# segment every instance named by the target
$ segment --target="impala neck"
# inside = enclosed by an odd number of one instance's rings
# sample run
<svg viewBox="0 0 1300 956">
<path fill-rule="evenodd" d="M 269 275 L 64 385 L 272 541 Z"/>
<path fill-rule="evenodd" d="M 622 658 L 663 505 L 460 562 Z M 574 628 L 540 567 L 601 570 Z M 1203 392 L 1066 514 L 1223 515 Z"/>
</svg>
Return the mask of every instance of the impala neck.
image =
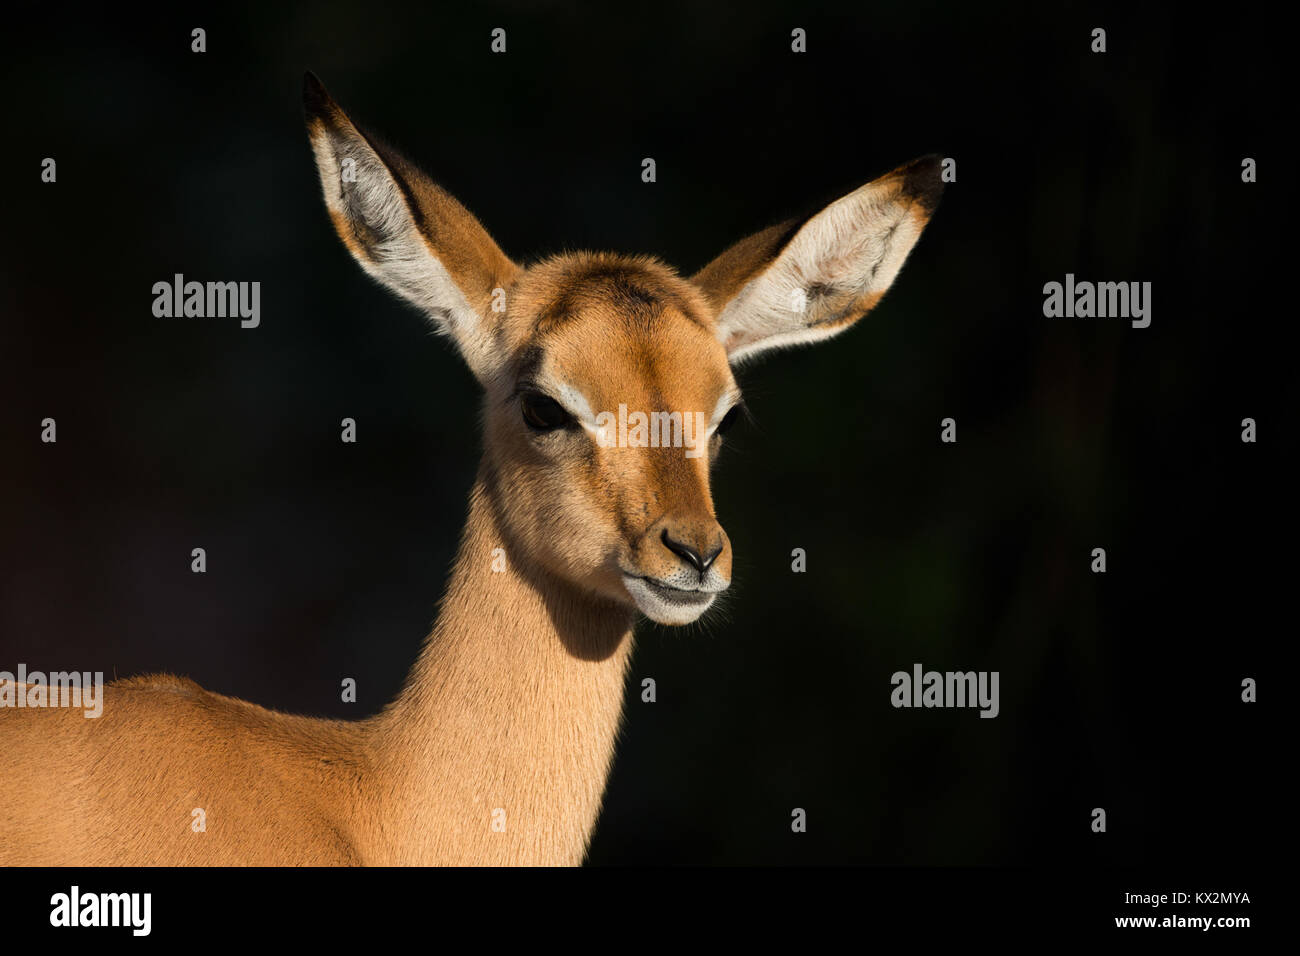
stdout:
<svg viewBox="0 0 1300 956">
<path fill-rule="evenodd" d="M 441 612 L 398 699 L 373 720 L 377 825 L 372 836 L 378 863 L 575 864 L 582 861 L 599 810 L 622 710 L 625 673 L 631 649 L 632 613 L 529 566 L 503 529 L 488 466 L 483 466 L 471 494 L 468 520 Z"/>
</svg>

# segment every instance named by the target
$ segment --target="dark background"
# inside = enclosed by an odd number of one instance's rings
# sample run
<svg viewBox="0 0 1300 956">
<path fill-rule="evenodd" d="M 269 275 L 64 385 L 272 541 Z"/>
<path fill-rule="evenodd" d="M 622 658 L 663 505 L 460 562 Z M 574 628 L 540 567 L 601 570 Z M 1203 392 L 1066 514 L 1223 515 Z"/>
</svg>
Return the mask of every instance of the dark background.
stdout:
<svg viewBox="0 0 1300 956">
<path fill-rule="evenodd" d="M 301 119 L 301 73 L 312 68 L 351 114 L 405 151 L 466 204 L 517 261 L 576 247 L 655 253 L 689 273 L 739 237 L 932 150 L 957 159 L 959 175 L 892 293 L 858 328 L 831 342 L 756 362 L 741 378 L 755 422 L 739 427 L 714 479 L 719 515 L 736 548 L 735 586 L 726 610 L 700 627 L 639 629 L 621 741 L 591 862 L 1035 864 L 1254 861 L 1270 854 L 1278 758 L 1269 737 L 1284 688 L 1270 677 L 1295 625 L 1277 616 L 1290 557 L 1276 475 L 1295 420 L 1284 333 L 1295 312 L 1278 236 L 1291 231 L 1292 172 L 1282 151 L 1282 28 L 1255 8 L 1205 21 L 1154 8 L 1121 14 L 1093 4 L 1053 5 L 1052 11 L 929 4 L 632 5 L 625 13 L 576 6 L 427 4 L 406 9 L 339 2 L 271 11 L 218 6 L 151 15 L 42 13 L 6 24 L 0 368 L 0 667 L 184 673 L 213 690 L 289 711 L 360 718 L 395 694 L 431 622 L 455 548 L 478 455 L 476 385 L 448 346 L 353 265 L 329 226 Z M 890 708 L 890 676 L 912 666 L 1000 671 L 1002 714 Z M 179 272 L 192 279 L 262 282 L 262 327 L 243 331 L 236 319 L 154 319 L 151 286 Z M 1044 319 L 1041 286 L 1070 272 L 1080 279 L 1153 282 L 1153 321 Z M 1239 701 L 1244 676 L 1261 681 L 1260 704 Z M 341 678 L 358 679 L 360 703 L 339 702 Z M 341 417 L 359 421 L 359 443 L 339 442 Z M 938 442 L 943 417 L 957 418 L 959 444 Z M 1092 27 L 1107 28 L 1109 53 L 1090 53 Z M 1107 548 L 1109 573 L 1090 573 L 1090 550 Z M 1239 441 L 1244 416 L 1259 421 L 1259 444 Z M 808 810 L 808 833 L 790 833 L 791 807 Z M 1242 157 L 1258 159 L 1260 182 L 1241 183 Z M 192 27 L 207 29 L 208 53 L 189 53 Z M 190 573 L 191 548 L 207 548 L 208 573 Z M 508 30 L 508 54 L 488 52 L 495 26 Z M 39 182 L 43 157 L 58 160 L 58 184 Z M 808 53 L 790 53 L 791 28 L 808 30 Z M 658 703 L 640 703 L 640 679 L 657 679 Z M 38 440 L 45 416 L 58 419 L 58 444 Z M 1107 809 L 1108 833 L 1090 832 L 1091 808 Z M 793 547 L 808 550 L 808 573 L 790 573 Z M 644 156 L 657 159 L 658 183 L 640 182 Z"/>
</svg>

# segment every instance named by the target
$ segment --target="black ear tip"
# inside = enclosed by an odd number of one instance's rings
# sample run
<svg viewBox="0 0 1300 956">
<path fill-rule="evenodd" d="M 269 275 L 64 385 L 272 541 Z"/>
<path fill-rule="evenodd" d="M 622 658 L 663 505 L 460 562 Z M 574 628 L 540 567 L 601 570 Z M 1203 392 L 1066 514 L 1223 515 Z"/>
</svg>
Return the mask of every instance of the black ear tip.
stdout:
<svg viewBox="0 0 1300 956">
<path fill-rule="evenodd" d="M 305 72 L 303 82 L 303 103 L 307 116 L 323 118 L 330 112 L 333 106 L 333 101 L 317 76 L 310 70 Z"/>
<path fill-rule="evenodd" d="M 902 178 L 902 190 L 930 213 L 937 207 L 945 185 L 942 177 L 944 158 L 937 154 L 930 154 L 914 160 L 899 168 L 895 173 Z"/>
</svg>

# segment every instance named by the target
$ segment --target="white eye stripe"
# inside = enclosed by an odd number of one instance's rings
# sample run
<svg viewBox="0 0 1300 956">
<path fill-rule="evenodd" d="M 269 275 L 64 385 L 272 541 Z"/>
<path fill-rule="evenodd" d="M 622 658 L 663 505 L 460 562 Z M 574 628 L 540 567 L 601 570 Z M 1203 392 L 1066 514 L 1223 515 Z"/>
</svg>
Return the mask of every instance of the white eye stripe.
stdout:
<svg viewBox="0 0 1300 956">
<path fill-rule="evenodd" d="M 554 390 L 555 398 L 586 430 L 593 431 L 596 427 L 595 418 L 588 400 L 578 389 L 566 383 L 556 381 Z"/>
<path fill-rule="evenodd" d="M 722 395 L 716 404 L 710 422 L 708 432 L 711 436 L 728 413 L 739 404 L 741 395 L 738 389 L 732 389 Z"/>
</svg>

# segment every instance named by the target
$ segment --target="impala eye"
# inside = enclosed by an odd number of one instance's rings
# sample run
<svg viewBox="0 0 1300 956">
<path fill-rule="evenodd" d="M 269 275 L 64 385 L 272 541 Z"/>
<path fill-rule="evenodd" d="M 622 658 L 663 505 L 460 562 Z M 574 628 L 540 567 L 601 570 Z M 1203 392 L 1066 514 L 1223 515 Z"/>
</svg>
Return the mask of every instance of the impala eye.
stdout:
<svg viewBox="0 0 1300 956">
<path fill-rule="evenodd" d="M 715 434 L 720 435 L 728 431 L 735 423 L 739 417 L 742 406 L 738 403 L 730 408 L 718 424 L 715 430 Z"/>
<path fill-rule="evenodd" d="M 521 409 L 525 423 L 535 431 L 550 431 L 571 424 L 574 420 L 561 405 L 547 396 L 535 393 L 526 393 L 521 399 Z"/>
</svg>

